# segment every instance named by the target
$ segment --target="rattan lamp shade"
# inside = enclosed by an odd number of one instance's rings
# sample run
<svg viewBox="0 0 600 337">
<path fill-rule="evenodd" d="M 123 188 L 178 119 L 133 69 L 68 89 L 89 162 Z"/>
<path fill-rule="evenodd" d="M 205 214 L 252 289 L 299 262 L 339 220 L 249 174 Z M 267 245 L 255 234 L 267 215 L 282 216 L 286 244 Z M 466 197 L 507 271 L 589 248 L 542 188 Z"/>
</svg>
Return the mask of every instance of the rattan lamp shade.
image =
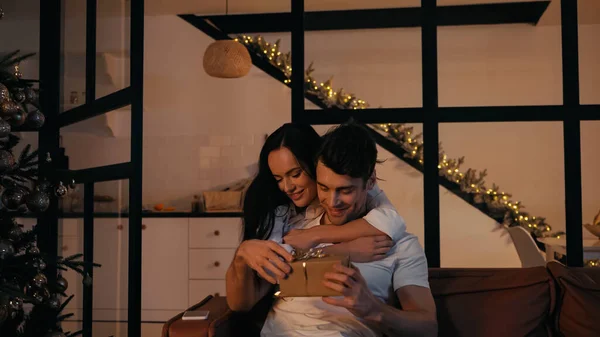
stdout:
<svg viewBox="0 0 600 337">
<path fill-rule="evenodd" d="M 242 44 L 232 40 L 218 40 L 208 46 L 205 52 L 203 60 L 203 67 L 207 74 L 213 77 L 222 78 L 239 78 L 248 74 L 252 65 L 252 61 L 248 50 Z"/>
</svg>

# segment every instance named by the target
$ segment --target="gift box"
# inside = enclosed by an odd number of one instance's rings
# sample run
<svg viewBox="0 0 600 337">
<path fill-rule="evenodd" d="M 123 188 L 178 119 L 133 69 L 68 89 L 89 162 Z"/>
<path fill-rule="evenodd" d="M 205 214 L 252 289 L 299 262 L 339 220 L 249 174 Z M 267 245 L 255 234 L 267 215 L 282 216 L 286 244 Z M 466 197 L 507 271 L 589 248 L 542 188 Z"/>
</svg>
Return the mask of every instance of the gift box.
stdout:
<svg viewBox="0 0 600 337">
<path fill-rule="evenodd" d="M 281 297 L 310 297 L 333 296 L 340 296 L 340 293 L 326 287 L 323 283 L 325 273 L 334 271 L 333 265 L 340 263 L 344 266 L 349 267 L 349 258 L 340 256 L 315 256 L 312 257 L 297 259 L 290 263 L 292 271 L 286 279 L 279 280 L 279 292 L 277 295 Z"/>
</svg>

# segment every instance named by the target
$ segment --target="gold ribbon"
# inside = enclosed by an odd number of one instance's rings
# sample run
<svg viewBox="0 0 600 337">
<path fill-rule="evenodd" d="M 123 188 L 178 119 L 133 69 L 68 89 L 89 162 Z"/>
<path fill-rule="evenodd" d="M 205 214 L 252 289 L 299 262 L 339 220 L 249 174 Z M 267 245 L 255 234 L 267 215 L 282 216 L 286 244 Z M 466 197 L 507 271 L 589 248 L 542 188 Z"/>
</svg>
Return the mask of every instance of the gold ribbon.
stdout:
<svg viewBox="0 0 600 337">
<path fill-rule="evenodd" d="M 328 255 L 324 253 L 322 248 L 311 248 L 307 250 L 295 250 L 291 253 L 295 261 L 308 260 L 308 259 L 325 257 Z"/>
</svg>

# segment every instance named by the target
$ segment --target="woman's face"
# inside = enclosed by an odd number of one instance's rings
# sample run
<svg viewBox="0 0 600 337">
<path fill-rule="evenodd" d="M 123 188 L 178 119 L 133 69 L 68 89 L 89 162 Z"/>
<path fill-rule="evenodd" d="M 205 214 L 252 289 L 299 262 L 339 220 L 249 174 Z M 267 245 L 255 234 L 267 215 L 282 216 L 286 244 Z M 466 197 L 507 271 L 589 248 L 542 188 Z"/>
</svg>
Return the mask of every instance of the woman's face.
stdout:
<svg viewBox="0 0 600 337">
<path fill-rule="evenodd" d="M 292 201 L 298 207 L 306 207 L 315 199 L 317 194 L 316 183 L 302 168 L 295 157 L 287 147 L 282 147 L 271 152 L 268 157 L 268 165 L 279 187 Z"/>
</svg>

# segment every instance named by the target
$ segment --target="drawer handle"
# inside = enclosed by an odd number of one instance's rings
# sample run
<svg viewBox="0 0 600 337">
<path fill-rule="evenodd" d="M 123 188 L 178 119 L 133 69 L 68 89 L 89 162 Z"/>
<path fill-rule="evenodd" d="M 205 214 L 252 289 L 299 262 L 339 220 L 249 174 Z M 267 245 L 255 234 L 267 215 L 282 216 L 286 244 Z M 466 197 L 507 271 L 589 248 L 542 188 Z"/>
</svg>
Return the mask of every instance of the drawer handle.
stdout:
<svg viewBox="0 0 600 337">
<path fill-rule="evenodd" d="M 214 233 L 215 236 L 219 236 L 220 235 L 220 231 L 219 230 L 215 230 Z"/>
<path fill-rule="evenodd" d="M 67 251 L 68 250 L 68 246 L 66 245 L 64 245 L 61 247 L 62 251 Z"/>
<path fill-rule="evenodd" d="M 220 296 L 219 292 L 215 292 L 214 295 L 214 297 L 219 297 Z"/>
<path fill-rule="evenodd" d="M 220 266 L 220 262 L 219 261 L 215 261 L 214 264 L 215 267 L 219 267 Z"/>
<path fill-rule="evenodd" d="M 122 224 L 118 224 L 120 225 L 117 225 L 117 229 L 119 230 L 123 230 L 124 226 Z"/>
<path fill-rule="evenodd" d="M 141 227 L 142 229 L 143 230 L 144 230 L 148 227 L 144 224 L 143 223 Z"/>
</svg>

